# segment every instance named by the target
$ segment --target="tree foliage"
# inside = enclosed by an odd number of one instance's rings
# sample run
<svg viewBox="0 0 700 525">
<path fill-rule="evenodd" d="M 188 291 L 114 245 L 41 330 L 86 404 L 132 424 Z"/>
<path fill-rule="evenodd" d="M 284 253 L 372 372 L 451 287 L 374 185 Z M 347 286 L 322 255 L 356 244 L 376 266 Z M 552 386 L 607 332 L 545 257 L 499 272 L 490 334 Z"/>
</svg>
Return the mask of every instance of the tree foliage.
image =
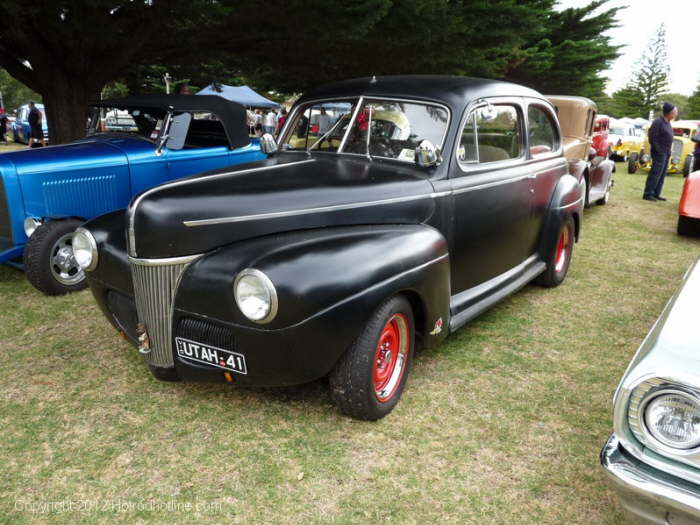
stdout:
<svg viewBox="0 0 700 525">
<path fill-rule="evenodd" d="M 606 79 L 600 75 L 619 55 L 619 46 L 614 46 L 606 32 L 618 26 L 617 21 L 621 7 L 610 8 L 596 14 L 598 10 L 606 5 L 606 0 L 595 0 L 585 6 L 578 8 L 569 8 L 559 12 L 551 10 L 551 2 L 540 2 L 543 22 L 543 26 L 535 35 L 536 40 L 530 40 L 524 47 L 525 55 L 523 59 L 512 63 L 507 75 L 511 80 L 531 86 L 545 93 L 586 96 L 595 99 L 603 96 Z"/>
<path fill-rule="evenodd" d="M 6 111 L 10 112 L 31 100 L 37 102 L 41 102 L 41 97 L 36 93 L 15 79 L 4 69 L 0 69 L 0 93 L 2 94 L 3 104 Z"/>
<path fill-rule="evenodd" d="M 699 83 L 692 95 L 688 98 L 687 107 L 687 115 L 683 118 L 692 119 L 696 119 L 700 120 L 700 83 Z"/>
<path fill-rule="evenodd" d="M 0 5 L 0 17 L 21 22 L 5 26 L 0 36 L 0 67 L 45 97 L 52 141 L 59 142 L 75 139 L 83 131 L 87 101 L 98 97 L 106 84 L 108 92 L 144 92 L 162 90 L 162 76 L 167 70 L 176 80 L 188 79 L 192 85 L 202 87 L 214 81 L 230 83 L 247 82 L 260 89 L 296 93 L 329 81 L 360 76 L 419 73 L 467 75 L 515 80 L 546 92 L 592 96 L 603 89 L 600 74 L 618 54 L 603 32 L 615 26 L 616 7 L 595 14 L 606 0 L 594 0 L 586 7 L 555 12 L 555 0 L 347 0 L 339 3 L 320 0 L 138 0 L 120 3 L 115 0 L 38 0 L 33 3 L 5 0 Z"/>
</svg>

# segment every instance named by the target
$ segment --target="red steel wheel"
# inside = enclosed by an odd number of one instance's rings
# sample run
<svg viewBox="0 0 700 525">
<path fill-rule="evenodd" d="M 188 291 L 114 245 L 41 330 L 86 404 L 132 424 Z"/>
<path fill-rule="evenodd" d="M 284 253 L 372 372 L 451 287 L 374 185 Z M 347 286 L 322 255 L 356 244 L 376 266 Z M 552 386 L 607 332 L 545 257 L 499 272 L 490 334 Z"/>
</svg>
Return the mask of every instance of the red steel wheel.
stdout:
<svg viewBox="0 0 700 525">
<path fill-rule="evenodd" d="M 555 271 L 559 273 L 563 271 L 569 259 L 569 252 L 571 248 L 571 233 L 569 228 L 565 227 L 561 230 L 557 246 L 555 258 Z"/>
<path fill-rule="evenodd" d="M 414 348 L 414 319 L 412 307 L 404 295 L 397 295 L 383 302 L 372 314 L 356 340 L 340 358 L 329 375 L 330 390 L 333 400 L 345 414 L 355 418 L 370 421 L 379 419 L 391 412 L 401 397 L 410 369 Z"/>
<path fill-rule="evenodd" d="M 534 282 L 542 286 L 549 287 L 556 287 L 564 281 L 570 264 L 573 252 L 575 239 L 574 236 L 574 219 L 570 216 L 564 219 L 560 227 L 556 242 L 547 256 L 543 257 L 544 261 L 547 262 L 546 270 L 536 278 Z"/>
<path fill-rule="evenodd" d="M 404 373 L 408 347 L 408 321 L 402 313 L 396 313 L 386 323 L 377 344 L 374 361 L 374 388 L 377 399 L 381 402 L 388 402 L 396 392 Z"/>
</svg>

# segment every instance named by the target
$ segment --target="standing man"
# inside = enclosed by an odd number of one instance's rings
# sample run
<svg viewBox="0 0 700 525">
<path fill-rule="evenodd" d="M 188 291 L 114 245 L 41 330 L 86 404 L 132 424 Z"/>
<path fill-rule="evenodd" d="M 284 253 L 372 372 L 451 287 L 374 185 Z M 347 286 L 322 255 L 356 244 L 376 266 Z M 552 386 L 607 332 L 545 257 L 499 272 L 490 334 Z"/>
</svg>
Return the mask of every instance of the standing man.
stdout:
<svg viewBox="0 0 700 525">
<path fill-rule="evenodd" d="M 662 111 L 664 113 L 656 119 L 654 121 L 650 127 L 648 134 L 652 160 L 652 166 L 646 181 L 643 197 L 644 200 L 653 201 L 667 201 L 661 194 L 665 178 L 673 140 L 673 131 L 670 122 L 676 118 L 677 114 L 677 110 L 674 105 L 669 102 L 664 102 Z"/>
<path fill-rule="evenodd" d="M 42 123 L 42 118 L 43 116 L 40 110 L 36 107 L 34 102 L 30 101 L 28 105 L 30 109 L 28 117 L 28 121 L 30 128 L 30 137 L 28 143 L 29 148 L 33 147 L 34 142 L 35 143 L 41 142 L 42 146 L 46 146 L 46 141 L 43 134 Z"/>
<path fill-rule="evenodd" d="M 321 136 L 325 134 L 331 127 L 332 120 L 330 115 L 327 114 L 326 110 L 322 107 L 320 111 L 320 114 L 318 118 L 318 127 L 319 125 L 318 135 Z"/>
<path fill-rule="evenodd" d="M 274 134 L 276 129 L 277 121 L 277 116 L 276 112 L 272 109 L 271 109 L 264 115 L 263 130 L 264 133 Z"/>
</svg>

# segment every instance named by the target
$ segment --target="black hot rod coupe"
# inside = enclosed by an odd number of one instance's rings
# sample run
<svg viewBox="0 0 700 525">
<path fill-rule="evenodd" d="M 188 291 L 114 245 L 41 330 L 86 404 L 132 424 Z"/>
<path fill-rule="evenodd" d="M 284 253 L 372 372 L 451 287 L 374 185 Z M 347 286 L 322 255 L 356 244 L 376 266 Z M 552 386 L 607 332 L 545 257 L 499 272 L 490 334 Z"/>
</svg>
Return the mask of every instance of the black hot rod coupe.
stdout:
<svg viewBox="0 0 700 525">
<path fill-rule="evenodd" d="M 446 76 L 399 76 L 349 80 L 319 88 L 298 100 L 280 135 L 279 151 L 266 160 L 205 173 L 155 187 L 134 198 L 126 212 L 114 212 L 87 222 L 74 236 L 72 245 L 98 303 L 110 322 L 139 348 L 155 377 L 261 386 L 294 385 L 329 376 L 331 395 L 345 414 L 374 421 L 392 411 L 404 388 L 417 343 L 430 348 L 484 310 L 532 280 L 553 287 L 564 280 L 581 224 L 584 183 L 568 173 L 556 112 L 550 102 L 536 91 L 506 82 Z M 279 147 L 269 134 L 261 140 L 268 154 Z"/>
</svg>

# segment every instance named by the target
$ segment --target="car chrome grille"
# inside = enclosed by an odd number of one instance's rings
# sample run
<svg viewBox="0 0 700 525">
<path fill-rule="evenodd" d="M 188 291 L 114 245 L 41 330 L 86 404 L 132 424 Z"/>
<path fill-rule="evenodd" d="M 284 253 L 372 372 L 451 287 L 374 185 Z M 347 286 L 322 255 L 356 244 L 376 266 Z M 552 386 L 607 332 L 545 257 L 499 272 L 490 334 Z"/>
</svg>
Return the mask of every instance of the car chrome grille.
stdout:
<svg viewBox="0 0 700 525">
<path fill-rule="evenodd" d="M 12 232 L 10 220 L 9 206 L 2 176 L 0 176 L 0 238 L 7 239 L 12 239 Z"/>
<path fill-rule="evenodd" d="M 154 366 L 166 368 L 172 368 L 174 364 L 171 346 L 171 322 L 173 301 L 176 293 L 180 278 L 189 264 L 199 256 L 186 257 L 169 259 L 156 259 L 150 260 L 130 258 L 134 286 L 135 298 L 139 322 L 145 326 L 149 338 L 151 351 L 144 355 L 148 363 Z"/>
<path fill-rule="evenodd" d="M 672 144 L 671 159 L 674 164 L 679 164 L 683 146 L 683 142 L 679 139 L 674 139 Z"/>
</svg>

